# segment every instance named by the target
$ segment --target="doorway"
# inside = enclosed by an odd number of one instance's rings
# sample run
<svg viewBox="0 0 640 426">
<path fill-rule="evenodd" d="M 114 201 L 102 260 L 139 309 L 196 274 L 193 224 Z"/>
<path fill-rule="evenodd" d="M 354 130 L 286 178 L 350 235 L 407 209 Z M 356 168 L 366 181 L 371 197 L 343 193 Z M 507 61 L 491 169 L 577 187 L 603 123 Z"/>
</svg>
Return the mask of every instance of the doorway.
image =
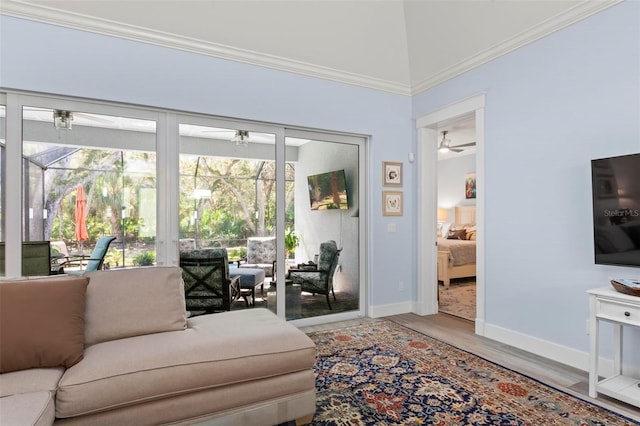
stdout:
<svg viewBox="0 0 640 426">
<path fill-rule="evenodd" d="M 475 173 L 476 169 L 475 114 L 470 114 L 438 123 L 437 170 L 437 249 L 438 311 L 471 321 L 476 321 L 476 223 L 475 219 L 476 201 Z"/>
<path fill-rule="evenodd" d="M 439 131 L 443 126 L 457 121 L 465 117 L 473 117 L 475 125 L 475 140 L 476 144 L 475 177 L 476 198 L 475 209 L 476 237 L 476 297 L 475 334 L 484 335 L 484 232 L 484 119 L 485 95 L 477 95 L 434 111 L 421 117 L 416 120 L 418 139 L 417 149 L 419 162 L 418 177 L 420 190 L 418 194 L 418 210 L 419 224 L 418 257 L 424 261 L 418 262 L 418 284 L 416 313 L 423 315 L 438 313 L 438 296 L 437 251 L 437 217 L 438 199 L 437 172 L 438 168 L 437 151 L 442 135 Z"/>
</svg>

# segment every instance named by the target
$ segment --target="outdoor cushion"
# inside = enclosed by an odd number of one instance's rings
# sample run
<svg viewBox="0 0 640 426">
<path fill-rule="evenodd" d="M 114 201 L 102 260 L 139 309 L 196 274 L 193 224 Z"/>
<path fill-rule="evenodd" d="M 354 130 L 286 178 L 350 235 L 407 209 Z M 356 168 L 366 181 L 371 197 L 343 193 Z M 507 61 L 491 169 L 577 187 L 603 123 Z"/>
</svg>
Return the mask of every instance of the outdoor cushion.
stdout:
<svg viewBox="0 0 640 426">
<path fill-rule="evenodd" d="M 313 367 L 315 360 L 315 345 L 304 333 L 266 309 L 251 309 L 195 317 L 188 320 L 188 330 L 153 334 L 103 342 L 86 348 L 84 361 L 66 371 L 61 380 L 56 398 L 56 412 L 58 417 L 76 416 L 131 405 L 133 401 L 141 403 L 207 389 L 256 381 L 306 370 L 304 386 L 296 385 L 298 389 L 313 389 Z M 273 389 L 273 396 L 286 395 L 279 389 Z"/>
<path fill-rule="evenodd" d="M 0 283 L 0 321 L 2 325 L 0 336 L 0 373 L 32 368 L 65 366 L 70 367 L 82 359 L 84 346 L 84 328 L 85 296 L 89 280 L 85 277 L 9 281 Z"/>
<path fill-rule="evenodd" d="M 266 276 L 273 276 L 273 265 L 276 258 L 276 241 L 275 237 L 252 237 L 247 239 L 247 255 L 245 263 L 240 264 L 240 268 L 246 268 L 261 269 L 265 272 Z"/>
<path fill-rule="evenodd" d="M 181 271 L 178 267 L 145 267 L 117 270 L 91 271 L 84 276 L 91 278 L 87 291 L 86 312 L 85 319 L 85 342 L 86 346 L 110 340 L 152 333 L 179 330 L 186 328 L 186 314 L 184 298 L 184 288 Z"/>
<path fill-rule="evenodd" d="M 247 239 L 247 263 L 252 264 L 261 264 L 259 263 L 271 264 L 276 258 L 276 241 L 275 237 L 252 237 Z"/>
<path fill-rule="evenodd" d="M 252 289 L 258 285 L 263 284 L 265 279 L 265 273 L 263 269 L 251 268 L 246 268 L 230 267 L 229 271 L 229 275 L 233 277 L 237 275 L 240 276 L 240 284 L 241 288 L 246 289 Z"/>
</svg>

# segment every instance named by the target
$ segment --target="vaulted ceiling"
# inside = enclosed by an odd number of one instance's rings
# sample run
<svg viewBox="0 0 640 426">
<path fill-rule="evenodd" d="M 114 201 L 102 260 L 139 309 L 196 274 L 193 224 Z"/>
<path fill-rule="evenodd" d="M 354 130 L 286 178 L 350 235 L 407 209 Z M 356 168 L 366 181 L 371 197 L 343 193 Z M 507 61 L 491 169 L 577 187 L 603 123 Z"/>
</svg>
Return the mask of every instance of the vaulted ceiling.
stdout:
<svg viewBox="0 0 640 426">
<path fill-rule="evenodd" d="M 1 0 L 0 13 L 21 17 L 188 50 L 219 57 L 406 95 L 418 93 L 621 1 L 525 0 L 290 0 L 90 0 Z"/>
</svg>

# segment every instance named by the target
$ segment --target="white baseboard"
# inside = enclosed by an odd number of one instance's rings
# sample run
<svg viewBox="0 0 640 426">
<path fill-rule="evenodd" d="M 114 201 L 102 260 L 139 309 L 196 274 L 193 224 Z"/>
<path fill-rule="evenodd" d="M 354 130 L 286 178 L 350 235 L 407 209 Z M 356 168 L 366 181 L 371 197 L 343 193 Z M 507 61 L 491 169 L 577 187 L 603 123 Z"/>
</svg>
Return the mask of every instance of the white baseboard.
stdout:
<svg viewBox="0 0 640 426">
<path fill-rule="evenodd" d="M 484 324 L 484 336 L 490 339 L 495 340 L 526 351 L 579 369 L 584 371 L 588 371 L 589 361 L 589 356 L 587 352 L 580 351 L 551 342 L 490 324 Z"/>
<path fill-rule="evenodd" d="M 402 314 L 407 313 L 414 312 L 415 308 L 414 302 L 402 302 L 402 303 L 382 305 L 374 306 L 370 306 L 368 310 L 368 316 L 372 318 L 378 318 L 386 316 Z"/>
<path fill-rule="evenodd" d="M 484 323 L 484 336 L 488 338 L 549 359 L 578 369 L 584 371 L 588 372 L 589 368 L 589 353 L 537 338 L 493 325 Z M 599 376 L 609 376 L 613 375 L 613 359 L 599 358 Z M 623 369 L 626 373 L 636 377 L 640 377 L 640 369 L 636 366 L 624 365 Z"/>
<path fill-rule="evenodd" d="M 476 319 L 475 324 L 475 333 L 479 335 L 514 347 L 557 362 L 588 372 L 589 364 L 589 353 L 538 338 L 484 322 Z M 404 302 L 400 303 L 374 306 L 369 307 L 367 315 L 372 318 L 376 318 L 413 312 L 417 312 L 417 306 L 412 302 Z M 599 361 L 600 376 L 609 376 L 613 374 L 613 360 L 601 357 Z M 640 377 L 640 367 L 624 364 L 623 371 L 635 377 Z"/>
</svg>

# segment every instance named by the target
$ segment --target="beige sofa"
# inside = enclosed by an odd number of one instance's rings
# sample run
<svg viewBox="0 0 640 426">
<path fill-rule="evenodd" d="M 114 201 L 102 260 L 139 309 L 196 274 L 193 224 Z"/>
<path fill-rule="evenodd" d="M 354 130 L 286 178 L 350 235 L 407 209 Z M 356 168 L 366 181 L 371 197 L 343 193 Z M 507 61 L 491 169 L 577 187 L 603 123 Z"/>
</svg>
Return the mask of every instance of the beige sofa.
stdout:
<svg viewBox="0 0 640 426">
<path fill-rule="evenodd" d="M 1 322 L 0 351 L 0 425 L 11 425 L 186 425 L 202 423 L 208 425 L 272 425 L 295 420 L 299 425 L 310 422 L 315 410 L 315 384 L 314 379 L 315 345 L 304 333 L 265 309 L 250 309 L 185 318 L 184 291 L 180 269 L 175 267 L 154 267 L 123 270 L 96 271 L 81 277 L 55 277 L 38 280 L 6 281 L 0 283 Z"/>
</svg>

